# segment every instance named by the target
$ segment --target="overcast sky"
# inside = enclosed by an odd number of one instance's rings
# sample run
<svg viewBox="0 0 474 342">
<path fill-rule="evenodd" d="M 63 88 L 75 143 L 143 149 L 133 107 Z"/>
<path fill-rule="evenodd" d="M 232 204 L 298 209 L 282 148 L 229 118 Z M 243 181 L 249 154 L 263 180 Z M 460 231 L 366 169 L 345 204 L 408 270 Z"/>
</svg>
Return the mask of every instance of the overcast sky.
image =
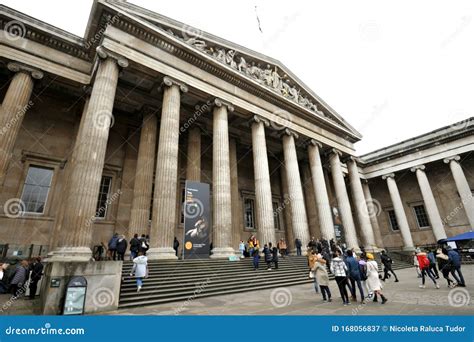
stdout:
<svg viewBox="0 0 474 342">
<path fill-rule="evenodd" d="M 363 135 L 362 141 L 356 144 L 357 153 L 362 154 L 471 117 L 474 112 L 474 1 L 435 1 L 431 0 L 401 1 L 313 1 L 306 0 L 278 1 L 263 0 L 219 1 L 204 0 L 194 1 L 168 1 L 135 0 L 131 2 L 278 59 L 320 96 Z M 80 36 L 84 34 L 92 1 L 30 0 L 1 0 L 4 4 Z M 259 31 L 257 15 L 263 32 Z"/>
</svg>

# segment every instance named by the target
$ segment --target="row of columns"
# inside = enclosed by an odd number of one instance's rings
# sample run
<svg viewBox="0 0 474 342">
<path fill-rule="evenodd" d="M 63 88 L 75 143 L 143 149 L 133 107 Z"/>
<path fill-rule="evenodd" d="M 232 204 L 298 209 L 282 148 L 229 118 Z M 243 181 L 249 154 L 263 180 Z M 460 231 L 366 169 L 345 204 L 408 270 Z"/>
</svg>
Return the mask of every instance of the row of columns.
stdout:
<svg viewBox="0 0 474 342">
<path fill-rule="evenodd" d="M 103 167 L 120 67 L 127 67 L 128 61 L 101 48 L 97 52 L 101 58 L 88 104 L 83 113 L 76 141 L 68 168 L 67 188 L 55 229 L 58 234 L 55 238 L 57 247 L 53 255 L 57 260 L 89 260 L 91 253 L 89 246 L 92 239 L 92 225 Z M 163 101 L 159 134 L 157 118 L 154 112 L 144 112 L 140 139 L 130 221 L 131 230 L 145 231 L 148 226 L 153 174 L 155 173 L 155 186 L 151 232 L 153 238 L 149 252 L 149 259 L 164 259 L 175 258 L 173 243 L 177 196 L 179 129 L 181 94 L 187 91 L 187 85 L 166 76 L 163 81 Z M 233 105 L 220 99 L 215 99 L 213 107 L 213 204 L 214 258 L 223 258 L 234 254 L 232 221 L 236 207 L 231 205 L 238 197 L 236 158 L 231 158 L 231 152 L 235 154 L 235 141 L 230 145 L 228 127 L 228 113 L 233 111 Z M 265 242 L 276 242 L 273 207 L 265 132 L 269 124 L 267 120 L 255 115 L 250 122 L 251 128 L 255 183 L 256 217 L 261 240 Z M 289 129 L 283 129 L 282 136 L 284 163 L 283 174 L 289 201 L 291 236 L 306 245 L 310 239 L 308 222 L 295 142 L 299 135 Z M 347 161 L 349 181 L 364 247 L 370 250 L 383 243 L 376 218 L 370 214 L 367 204 L 373 202 L 367 182 L 362 184 L 356 160 L 352 158 Z M 307 149 L 311 182 L 322 237 L 329 240 L 335 238 L 333 218 L 320 153 L 321 143 L 310 139 Z M 347 248 L 359 249 L 359 243 L 340 159 L 341 153 L 334 149 L 328 154 L 336 200 L 344 227 Z M 14 76 L 2 105 L 2 114 L 2 122 L 5 126 L 16 110 L 27 103 L 32 92 L 34 72 L 23 69 Z M 423 166 L 414 168 L 433 228 L 436 239 L 447 237 Z M 384 175 L 406 249 L 413 249 L 413 242 L 394 174 Z M 201 133 L 199 127 L 193 127 L 189 130 L 187 179 L 199 181 L 201 170 Z M 474 225 L 474 205 L 467 181 L 458 162 L 459 156 L 445 160 L 450 166 L 471 225 Z M 16 136 L 22 121 L 8 133 L 0 135 L 0 177 L 3 179 Z M 157 135 L 159 139 L 157 153 L 155 150 Z"/>
</svg>

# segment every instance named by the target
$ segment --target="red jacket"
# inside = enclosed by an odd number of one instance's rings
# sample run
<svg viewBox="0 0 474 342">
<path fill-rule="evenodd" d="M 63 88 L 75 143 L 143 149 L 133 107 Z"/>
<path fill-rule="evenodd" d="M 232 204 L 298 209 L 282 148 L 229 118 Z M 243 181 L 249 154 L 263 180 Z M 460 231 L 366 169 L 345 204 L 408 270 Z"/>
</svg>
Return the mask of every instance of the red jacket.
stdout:
<svg viewBox="0 0 474 342">
<path fill-rule="evenodd" d="M 428 258 L 427 257 L 426 253 L 419 253 L 418 252 L 417 257 L 419 263 L 419 267 L 420 269 L 424 269 L 429 268 L 430 263 Z"/>
</svg>

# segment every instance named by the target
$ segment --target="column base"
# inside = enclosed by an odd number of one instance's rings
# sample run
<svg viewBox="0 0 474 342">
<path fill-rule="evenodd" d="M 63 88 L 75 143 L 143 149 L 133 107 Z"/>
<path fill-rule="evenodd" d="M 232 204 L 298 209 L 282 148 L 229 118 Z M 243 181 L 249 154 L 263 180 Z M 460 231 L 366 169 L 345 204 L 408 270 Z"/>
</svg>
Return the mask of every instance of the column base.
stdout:
<svg viewBox="0 0 474 342">
<path fill-rule="evenodd" d="M 214 248 L 212 251 L 212 255 L 209 257 L 212 259 L 226 259 L 231 256 L 235 256 L 236 255 L 233 248 L 231 247 L 217 247 L 219 248 Z"/>
<path fill-rule="evenodd" d="M 150 248 L 147 252 L 146 256 L 147 256 L 148 260 L 177 260 L 178 258 L 177 259 L 176 253 L 174 249 L 170 247 L 158 247 L 154 248 Z"/>
<path fill-rule="evenodd" d="M 403 247 L 402 250 L 405 251 L 414 252 L 416 250 L 414 246 L 405 246 L 407 247 Z"/>
<path fill-rule="evenodd" d="M 60 247 L 49 253 L 47 259 L 48 261 L 67 262 L 87 262 L 91 261 L 92 257 L 92 250 L 88 247 Z"/>
</svg>

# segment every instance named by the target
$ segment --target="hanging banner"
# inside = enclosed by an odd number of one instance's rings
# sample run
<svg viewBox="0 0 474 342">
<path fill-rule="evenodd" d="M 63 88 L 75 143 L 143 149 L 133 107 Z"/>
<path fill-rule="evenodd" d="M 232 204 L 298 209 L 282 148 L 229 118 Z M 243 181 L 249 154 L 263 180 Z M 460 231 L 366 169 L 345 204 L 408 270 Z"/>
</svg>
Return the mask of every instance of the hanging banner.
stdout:
<svg viewBox="0 0 474 342">
<path fill-rule="evenodd" d="M 185 186 L 185 196 L 183 208 L 184 212 L 184 231 L 183 258 L 187 259 L 196 258 L 209 258 L 210 250 L 211 225 L 210 222 L 210 189 L 209 184 L 190 181 L 186 181 Z"/>
<path fill-rule="evenodd" d="M 337 207 L 332 207 L 333 220 L 334 224 L 334 228 L 336 240 L 335 242 L 341 244 L 345 243 L 345 237 L 344 230 L 342 222 L 339 211 Z"/>
</svg>

